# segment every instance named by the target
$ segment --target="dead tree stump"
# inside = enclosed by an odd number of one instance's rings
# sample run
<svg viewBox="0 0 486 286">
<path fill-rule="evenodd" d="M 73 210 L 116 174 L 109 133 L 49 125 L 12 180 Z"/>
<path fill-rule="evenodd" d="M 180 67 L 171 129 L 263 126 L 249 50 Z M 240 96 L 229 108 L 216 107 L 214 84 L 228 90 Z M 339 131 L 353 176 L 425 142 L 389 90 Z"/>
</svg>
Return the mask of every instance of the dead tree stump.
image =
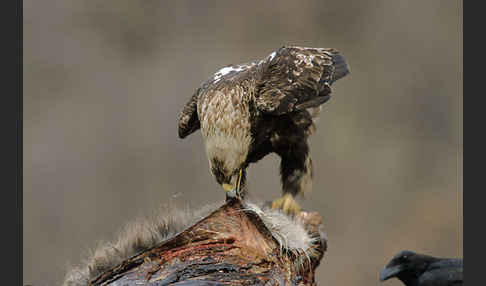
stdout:
<svg viewBox="0 0 486 286">
<path fill-rule="evenodd" d="M 296 257 L 303 255 L 285 251 L 275 238 L 257 213 L 247 210 L 244 202 L 234 198 L 192 226 L 170 239 L 154 247 L 127 259 L 117 266 L 99 275 L 91 281 L 91 285 L 187 285 L 316 285 L 314 274 L 316 268 L 319 264 L 327 248 L 327 243 L 325 235 L 322 231 L 322 218 L 317 212 L 302 212 L 298 217 L 303 223 L 311 236 L 317 238 L 314 251 L 315 255 L 308 257 Z M 303 262 L 296 267 L 297 260 Z"/>
</svg>

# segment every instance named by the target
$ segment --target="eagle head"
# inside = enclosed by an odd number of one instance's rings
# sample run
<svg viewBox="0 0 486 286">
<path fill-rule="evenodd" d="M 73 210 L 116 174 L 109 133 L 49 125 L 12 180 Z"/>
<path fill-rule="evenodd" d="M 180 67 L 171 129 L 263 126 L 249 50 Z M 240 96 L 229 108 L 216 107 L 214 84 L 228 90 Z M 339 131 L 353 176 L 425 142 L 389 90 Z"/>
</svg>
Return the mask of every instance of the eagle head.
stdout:
<svg viewBox="0 0 486 286">
<path fill-rule="evenodd" d="M 236 138 L 227 134 L 222 135 L 217 135 L 206 138 L 206 149 L 211 172 L 218 183 L 222 186 L 225 191 L 229 192 L 237 189 L 238 185 L 238 179 L 241 170 L 245 169 L 247 164 L 246 160 L 251 141 L 251 138 L 239 137 L 241 138 Z"/>
</svg>

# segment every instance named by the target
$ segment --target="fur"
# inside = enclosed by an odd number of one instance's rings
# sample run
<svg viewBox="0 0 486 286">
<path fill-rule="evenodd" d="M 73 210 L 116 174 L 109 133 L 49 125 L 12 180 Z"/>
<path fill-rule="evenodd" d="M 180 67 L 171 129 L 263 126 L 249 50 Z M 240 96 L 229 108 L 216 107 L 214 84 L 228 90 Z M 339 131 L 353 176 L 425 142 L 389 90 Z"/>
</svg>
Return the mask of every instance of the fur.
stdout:
<svg viewBox="0 0 486 286">
<path fill-rule="evenodd" d="M 271 231 L 272 235 L 277 241 L 280 247 L 281 254 L 288 252 L 292 254 L 292 256 L 297 258 L 294 262 L 294 266 L 296 270 L 302 268 L 306 262 L 310 264 L 310 259 L 317 256 L 314 246 L 320 238 L 318 237 L 311 237 L 300 220 L 294 218 L 283 213 L 282 210 L 266 207 L 262 208 L 255 204 L 251 203 L 247 203 L 248 208 L 259 216 L 262 220 L 267 228 Z"/>
<path fill-rule="evenodd" d="M 68 272 L 62 285 L 67 286 L 80 286 L 89 285 L 89 281 L 128 258 L 153 247 L 158 244 L 173 237 L 203 218 L 220 206 L 212 204 L 195 211 L 189 208 L 182 210 L 174 206 L 161 208 L 158 213 L 150 217 L 142 217 L 127 225 L 113 242 L 105 242 L 100 244 L 80 266 L 72 267 Z M 267 208 L 262 208 L 255 204 L 247 202 L 245 211 L 255 212 L 262 220 L 278 243 L 282 254 L 290 253 L 299 259 L 294 260 L 294 268 L 299 269 L 316 254 L 313 246 L 319 239 L 310 236 L 301 222 L 286 215 L 278 210 Z"/>
<path fill-rule="evenodd" d="M 209 205 L 195 211 L 189 208 L 183 210 L 172 205 L 167 204 L 151 216 L 141 217 L 126 225 L 115 240 L 111 242 L 101 242 L 83 263 L 81 266 L 73 267 L 68 271 L 63 284 L 65 286 L 80 286 L 89 285 L 89 281 L 111 268 L 117 265 L 127 258 L 151 248 L 163 241 L 168 240 L 203 218 L 216 208 L 215 205 Z"/>
</svg>

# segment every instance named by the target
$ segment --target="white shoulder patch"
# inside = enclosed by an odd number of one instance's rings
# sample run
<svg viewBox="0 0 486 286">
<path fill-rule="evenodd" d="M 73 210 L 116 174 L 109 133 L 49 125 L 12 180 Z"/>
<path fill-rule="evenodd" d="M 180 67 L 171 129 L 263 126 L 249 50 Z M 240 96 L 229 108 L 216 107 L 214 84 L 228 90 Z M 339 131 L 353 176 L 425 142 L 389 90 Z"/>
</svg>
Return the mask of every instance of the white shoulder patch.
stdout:
<svg viewBox="0 0 486 286">
<path fill-rule="evenodd" d="M 273 52 L 269 55 L 269 61 L 270 61 L 276 56 L 276 52 L 275 51 Z"/>
<path fill-rule="evenodd" d="M 223 77 L 227 75 L 232 72 L 238 72 L 243 70 L 247 68 L 247 66 L 243 66 L 239 65 L 240 66 L 231 66 L 222 68 L 216 72 L 213 78 L 214 81 L 216 82 L 220 80 Z"/>
<path fill-rule="evenodd" d="M 259 62 L 252 62 L 244 64 L 228 66 L 222 68 L 216 72 L 212 78 L 214 82 L 217 82 L 223 78 L 231 73 L 237 73 L 246 70 L 255 66 L 256 65 L 261 63 L 261 61 Z"/>
<path fill-rule="evenodd" d="M 261 64 L 265 62 L 269 62 L 276 56 L 276 52 L 275 51 L 271 53 L 271 54 L 264 58 L 259 61 L 258 64 Z"/>
</svg>

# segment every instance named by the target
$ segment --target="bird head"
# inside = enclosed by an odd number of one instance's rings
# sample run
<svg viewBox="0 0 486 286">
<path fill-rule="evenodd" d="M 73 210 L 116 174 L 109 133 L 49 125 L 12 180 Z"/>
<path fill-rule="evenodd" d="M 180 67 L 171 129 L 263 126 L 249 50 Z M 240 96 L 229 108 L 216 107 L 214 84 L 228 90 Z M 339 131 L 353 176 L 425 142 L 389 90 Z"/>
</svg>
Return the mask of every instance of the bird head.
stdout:
<svg viewBox="0 0 486 286">
<path fill-rule="evenodd" d="M 217 181 L 230 196 L 236 192 L 238 192 L 242 177 L 242 172 L 246 167 L 246 159 L 251 139 L 219 135 L 221 136 L 208 136 L 205 141 L 206 145 L 206 150 L 209 162 L 211 172 Z"/>
<path fill-rule="evenodd" d="M 215 178 L 218 183 L 222 186 L 223 190 L 227 192 L 230 196 L 234 196 L 234 195 L 239 193 L 241 184 L 242 176 L 242 168 L 236 167 L 237 166 L 232 167 L 228 167 L 228 164 L 216 158 L 212 158 L 211 163 L 211 172 Z"/>
<path fill-rule="evenodd" d="M 428 264 L 429 257 L 424 255 L 417 254 L 411 251 L 405 250 L 395 255 L 390 261 L 380 272 L 380 281 L 384 281 L 389 279 L 395 277 L 399 279 L 406 284 L 410 281 L 417 278 L 426 268 Z"/>
</svg>

